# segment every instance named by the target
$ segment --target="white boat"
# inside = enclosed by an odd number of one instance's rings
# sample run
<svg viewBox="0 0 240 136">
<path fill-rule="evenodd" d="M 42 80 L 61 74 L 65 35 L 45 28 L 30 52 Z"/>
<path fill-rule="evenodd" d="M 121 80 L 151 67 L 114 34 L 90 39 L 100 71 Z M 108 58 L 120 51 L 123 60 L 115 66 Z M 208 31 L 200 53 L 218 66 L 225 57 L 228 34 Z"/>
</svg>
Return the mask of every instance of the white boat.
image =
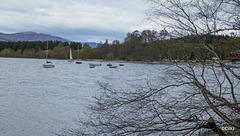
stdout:
<svg viewBox="0 0 240 136">
<path fill-rule="evenodd" d="M 43 67 L 46 68 L 54 68 L 56 66 L 54 65 L 53 65 L 51 61 L 46 61 L 46 64 L 43 64 Z"/>
<path fill-rule="evenodd" d="M 46 56 L 46 63 L 44 64 L 43 65 L 44 68 L 54 68 L 55 66 L 56 65 L 52 64 L 52 62 L 48 60 L 48 43 L 47 41 L 47 45 Z"/>
<path fill-rule="evenodd" d="M 72 51 L 70 47 L 70 60 L 69 58 L 68 62 L 73 62 L 74 61 L 72 55 Z"/>
<path fill-rule="evenodd" d="M 101 64 L 97 64 L 89 63 L 89 66 L 101 66 Z"/>
<path fill-rule="evenodd" d="M 93 65 L 89 65 L 90 68 L 95 68 L 95 66 Z"/>
</svg>

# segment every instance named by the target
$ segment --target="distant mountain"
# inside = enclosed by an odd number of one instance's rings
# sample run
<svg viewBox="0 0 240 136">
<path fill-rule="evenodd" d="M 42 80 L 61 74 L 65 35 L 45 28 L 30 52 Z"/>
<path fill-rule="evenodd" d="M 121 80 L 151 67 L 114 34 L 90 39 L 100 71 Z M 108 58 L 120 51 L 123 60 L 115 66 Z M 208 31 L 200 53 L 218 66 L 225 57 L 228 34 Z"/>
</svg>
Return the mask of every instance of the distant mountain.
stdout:
<svg viewBox="0 0 240 136">
<path fill-rule="evenodd" d="M 55 41 L 70 42 L 69 40 L 59 37 L 46 34 L 39 33 L 33 32 L 22 32 L 18 33 L 8 34 L 0 33 L 0 41 Z"/>
<path fill-rule="evenodd" d="M 17 33 L 14 33 L 10 34 L 0 33 L 0 41 L 14 41 L 12 42 L 21 41 L 58 41 L 67 42 L 71 42 L 71 41 L 60 37 L 54 36 L 47 34 L 32 32 L 21 32 Z M 93 48 L 97 48 L 99 45 L 99 43 L 91 42 L 83 42 L 82 45 L 87 44 L 91 46 Z"/>
<path fill-rule="evenodd" d="M 99 45 L 99 43 L 91 42 L 82 42 L 82 45 L 87 44 L 91 47 L 93 48 L 97 48 Z"/>
</svg>

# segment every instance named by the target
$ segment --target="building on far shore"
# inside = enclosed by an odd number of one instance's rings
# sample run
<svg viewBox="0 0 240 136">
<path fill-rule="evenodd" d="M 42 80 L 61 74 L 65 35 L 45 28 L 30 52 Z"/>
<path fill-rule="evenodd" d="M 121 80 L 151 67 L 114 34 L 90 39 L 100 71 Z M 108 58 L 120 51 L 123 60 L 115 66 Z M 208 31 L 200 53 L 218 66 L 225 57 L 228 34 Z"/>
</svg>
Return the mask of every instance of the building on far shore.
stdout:
<svg viewBox="0 0 240 136">
<path fill-rule="evenodd" d="M 228 60 L 235 61 L 240 61 L 240 50 L 238 50 L 230 52 L 229 56 L 227 58 Z"/>
</svg>

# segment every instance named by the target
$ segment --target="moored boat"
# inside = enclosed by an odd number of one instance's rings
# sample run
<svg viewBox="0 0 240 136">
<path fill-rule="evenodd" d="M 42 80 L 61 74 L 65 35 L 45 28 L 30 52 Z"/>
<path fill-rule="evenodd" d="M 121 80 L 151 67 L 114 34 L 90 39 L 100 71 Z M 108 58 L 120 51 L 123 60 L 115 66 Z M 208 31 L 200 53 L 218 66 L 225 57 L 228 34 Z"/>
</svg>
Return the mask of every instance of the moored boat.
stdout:
<svg viewBox="0 0 240 136">
<path fill-rule="evenodd" d="M 124 64 L 119 64 L 119 66 L 124 66 Z"/>
<path fill-rule="evenodd" d="M 46 63 L 44 64 L 43 65 L 44 68 L 54 68 L 56 66 L 54 65 L 53 65 L 51 61 L 48 60 L 48 43 L 47 41 L 47 45 L 46 56 Z"/>
<path fill-rule="evenodd" d="M 95 68 L 95 66 L 93 65 L 89 65 L 89 68 Z"/>
<path fill-rule="evenodd" d="M 43 64 L 43 67 L 46 68 L 54 68 L 56 66 L 51 63 L 53 62 L 47 61 L 46 60 L 46 64 Z"/>
<path fill-rule="evenodd" d="M 77 59 L 76 64 L 82 64 L 82 62 L 78 60 Z"/>
<path fill-rule="evenodd" d="M 109 68 L 117 68 L 117 66 L 109 66 Z"/>
<path fill-rule="evenodd" d="M 101 64 L 97 64 L 89 63 L 89 66 L 101 66 Z"/>
<path fill-rule="evenodd" d="M 76 64 L 82 64 L 82 63 L 79 59 L 79 43 L 78 45 L 78 55 L 77 59 L 78 59 L 76 62 Z"/>
<path fill-rule="evenodd" d="M 112 66 L 112 64 L 110 63 L 108 63 L 107 66 Z"/>
<path fill-rule="evenodd" d="M 240 68 L 240 66 L 230 65 L 228 65 L 227 68 Z"/>
</svg>

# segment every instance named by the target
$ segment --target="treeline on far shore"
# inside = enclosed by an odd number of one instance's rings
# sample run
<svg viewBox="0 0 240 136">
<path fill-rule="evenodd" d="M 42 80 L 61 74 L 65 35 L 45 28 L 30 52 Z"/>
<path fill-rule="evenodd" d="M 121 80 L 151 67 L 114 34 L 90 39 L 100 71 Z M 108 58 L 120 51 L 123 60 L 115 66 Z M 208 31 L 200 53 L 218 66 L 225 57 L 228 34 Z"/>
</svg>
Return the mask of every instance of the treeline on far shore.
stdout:
<svg viewBox="0 0 240 136">
<path fill-rule="evenodd" d="M 79 51 L 82 47 L 82 44 L 79 42 L 73 42 L 67 43 L 69 42 L 53 41 L 24 41 L 12 42 L 0 41 L 0 56 L 3 57 L 15 57 L 34 58 L 45 58 L 46 56 L 47 47 L 48 47 L 49 55 L 50 58 L 62 59 L 66 59 L 67 57 L 67 52 L 69 55 L 69 49 L 72 48 L 72 50 L 77 50 L 79 47 Z"/>
<path fill-rule="evenodd" d="M 205 42 L 204 44 L 214 50 L 223 60 L 232 52 L 240 49 L 240 38 L 237 36 L 230 36 L 222 35 L 214 36 L 210 35 L 194 36 L 178 37 L 174 37 L 169 33 L 165 29 L 159 32 L 152 30 L 145 30 L 141 32 L 137 30 L 131 33 L 128 33 L 123 43 L 120 43 L 117 39 L 110 44 L 107 39 L 104 43 L 99 44 L 98 48 L 91 48 L 88 44 L 83 45 L 79 42 L 64 43 L 60 41 L 48 41 L 48 57 L 55 59 L 69 59 L 69 55 L 70 49 L 72 50 L 74 59 L 95 59 L 116 60 L 139 61 L 149 61 L 172 60 L 183 60 L 181 61 L 193 60 L 197 58 L 206 59 L 210 59 L 215 56 L 209 52 L 203 45 L 203 41 Z M 47 42 L 36 41 L 30 42 L 25 41 L 15 42 L 8 42 L 0 41 L 0 57 L 13 57 L 36 58 L 45 58 L 46 54 L 47 46 L 46 47 Z"/>
</svg>

